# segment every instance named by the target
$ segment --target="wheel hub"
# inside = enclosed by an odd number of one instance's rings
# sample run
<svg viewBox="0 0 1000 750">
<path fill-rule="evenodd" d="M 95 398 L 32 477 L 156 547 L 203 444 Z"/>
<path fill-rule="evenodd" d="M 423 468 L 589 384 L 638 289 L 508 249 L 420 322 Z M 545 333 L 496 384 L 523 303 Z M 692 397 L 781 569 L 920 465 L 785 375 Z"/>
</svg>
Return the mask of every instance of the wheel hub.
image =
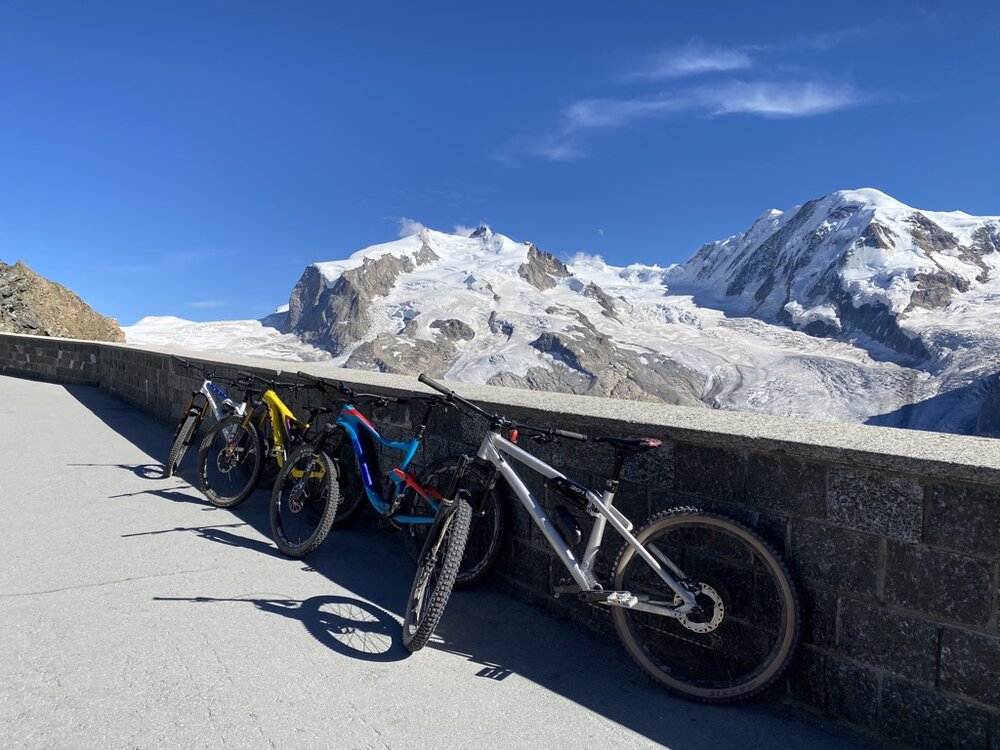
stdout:
<svg viewBox="0 0 1000 750">
<path fill-rule="evenodd" d="M 705 583 L 701 582 L 695 595 L 696 601 L 700 609 L 678 617 L 678 621 L 687 629 L 693 632 L 701 634 L 710 633 L 717 629 L 725 617 L 725 606 L 721 597 L 715 589 Z M 673 603 L 675 607 L 680 605 L 684 602 L 679 595 L 675 595 Z"/>
<path fill-rule="evenodd" d="M 216 464 L 221 473 L 227 474 L 231 472 L 236 466 L 238 462 L 237 448 L 228 446 L 218 453 Z"/>
<path fill-rule="evenodd" d="M 296 514 L 302 511 L 305 504 L 305 494 L 302 489 L 302 488 L 297 485 L 292 490 L 289 495 L 288 507 L 291 512 Z"/>
</svg>

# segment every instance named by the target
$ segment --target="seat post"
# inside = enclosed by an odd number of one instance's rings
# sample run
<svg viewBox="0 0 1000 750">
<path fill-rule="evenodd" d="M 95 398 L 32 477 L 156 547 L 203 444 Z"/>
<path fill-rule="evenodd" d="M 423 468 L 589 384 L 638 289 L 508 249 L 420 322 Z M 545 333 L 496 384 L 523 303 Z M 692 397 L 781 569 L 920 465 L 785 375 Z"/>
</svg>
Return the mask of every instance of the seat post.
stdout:
<svg viewBox="0 0 1000 750">
<path fill-rule="evenodd" d="M 616 449 L 615 454 L 615 460 L 611 475 L 611 479 L 615 484 L 617 486 L 618 481 L 622 472 L 626 456 L 624 450 Z"/>
</svg>

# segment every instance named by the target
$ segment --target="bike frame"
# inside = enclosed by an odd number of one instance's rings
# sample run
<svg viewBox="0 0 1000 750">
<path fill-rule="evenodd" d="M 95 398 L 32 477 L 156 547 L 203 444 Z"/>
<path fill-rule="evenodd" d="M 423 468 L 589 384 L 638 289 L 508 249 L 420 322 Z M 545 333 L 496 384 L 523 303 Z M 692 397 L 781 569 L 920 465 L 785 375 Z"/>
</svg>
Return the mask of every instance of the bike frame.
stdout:
<svg viewBox="0 0 1000 750">
<path fill-rule="evenodd" d="M 641 545 L 631 531 L 633 525 L 613 504 L 617 481 L 609 480 L 602 496 L 586 487 L 587 512 L 595 518 L 582 558 L 578 559 L 545 511 L 504 456 L 512 458 L 533 471 L 549 479 L 569 479 L 565 475 L 504 437 L 497 428 L 491 427 L 485 434 L 477 452 L 477 457 L 493 466 L 505 480 L 582 592 L 603 592 L 602 588 L 593 571 L 593 565 L 602 543 L 606 528 L 609 523 L 682 601 L 677 607 L 650 603 L 641 597 L 632 595 L 615 598 L 615 593 L 628 594 L 628 592 L 606 592 L 607 598 L 594 600 L 599 603 L 639 610 L 676 618 L 688 613 L 697 605 L 694 596 L 680 581 L 687 576 L 661 551 L 658 559 Z"/>
<path fill-rule="evenodd" d="M 304 434 L 310 425 L 296 418 L 289 408 L 283 403 L 277 393 L 271 389 L 267 389 L 261 394 L 260 403 L 265 407 L 271 420 L 272 436 L 274 441 L 273 455 L 279 467 L 283 466 L 291 441 L 289 436 L 291 428 L 295 425 L 301 426 Z M 257 410 L 257 405 L 243 413 L 243 429 L 251 422 Z M 261 414 L 261 423 L 265 415 Z"/>
<path fill-rule="evenodd" d="M 397 467 L 389 472 L 388 478 L 393 484 L 393 498 L 409 488 L 421 495 L 436 512 L 442 501 L 441 495 L 433 488 L 421 486 L 406 469 L 420 445 L 421 438 L 417 436 L 407 441 L 392 441 L 382 436 L 371 422 L 353 405 L 347 403 L 341 410 L 336 423 L 344 429 L 351 441 L 352 448 L 361 477 L 367 499 L 380 515 L 388 515 L 394 504 L 385 498 L 377 484 L 378 479 L 377 458 L 369 454 L 370 442 L 362 439 L 362 435 L 369 436 L 384 446 L 404 453 L 404 458 Z M 435 516 L 392 515 L 395 521 L 406 524 L 432 524 Z"/>
<path fill-rule="evenodd" d="M 198 391 L 193 392 L 184 411 L 185 415 L 194 405 L 195 399 L 200 395 L 205 398 L 208 406 L 210 406 L 217 421 L 222 421 L 227 415 L 223 407 L 231 408 L 233 414 L 241 416 L 245 413 L 247 406 L 245 402 L 237 404 L 228 396 L 222 388 L 210 380 L 206 378 Z"/>
</svg>

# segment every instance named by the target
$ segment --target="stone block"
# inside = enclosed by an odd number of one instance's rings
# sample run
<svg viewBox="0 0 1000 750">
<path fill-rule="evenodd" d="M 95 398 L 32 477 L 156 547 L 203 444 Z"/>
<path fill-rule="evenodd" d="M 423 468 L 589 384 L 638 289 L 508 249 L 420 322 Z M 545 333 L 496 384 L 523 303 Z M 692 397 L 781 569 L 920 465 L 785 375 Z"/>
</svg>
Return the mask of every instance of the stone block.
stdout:
<svg viewBox="0 0 1000 750">
<path fill-rule="evenodd" d="M 759 454 L 751 454 L 748 461 L 747 480 L 747 502 L 752 505 L 790 516 L 822 518 L 826 516 L 826 487 L 828 468 L 821 464 L 816 464 L 788 457 Z"/>
<path fill-rule="evenodd" d="M 939 684 L 941 689 L 966 696 L 1000 709 L 1000 636 L 992 636 L 955 629 L 945 629 L 942 635 L 941 644 Z"/>
<path fill-rule="evenodd" d="M 792 523 L 791 538 L 792 542 L 790 562 L 800 577 L 806 581 L 820 584 L 851 593 L 857 596 L 874 598 L 876 585 L 878 537 L 830 525 L 795 519 Z"/>
<path fill-rule="evenodd" d="M 872 725 L 876 722 L 878 703 L 878 674 L 873 670 L 838 659 L 829 654 L 813 648 L 803 647 L 798 652 L 790 668 L 789 681 L 792 696 L 822 711 L 826 714 L 864 725 Z"/>
<path fill-rule="evenodd" d="M 955 698 L 932 690 L 898 680 L 886 679 L 883 685 L 879 715 L 878 728 L 885 733 L 904 742 L 911 747 L 933 750 L 965 750 L 971 748 L 986 748 L 988 740 L 989 715 L 986 711 Z"/>
<path fill-rule="evenodd" d="M 836 642 L 836 627 L 838 604 L 838 594 L 806 586 L 800 586 L 799 591 L 803 619 L 802 638 L 804 643 L 823 647 L 833 647 Z"/>
<path fill-rule="evenodd" d="M 625 462 L 621 479 L 647 485 L 652 488 L 660 487 L 666 490 L 674 486 L 675 467 L 674 448 L 672 444 L 665 441 L 659 449 L 649 451 L 631 457 Z"/>
<path fill-rule="evenodd" d="M 885 601 L 904 607 L 936 615 L 954 622 L 983 625 L 990 621 L 993 596 L 993 563 L 981 559 L 936 551 L 923 547 L 889 541 L 886 566 L 885 589 Z"/>
<path fill-rule="evenodd" d="M 649 498 L 649 493 L 645 485 L 623 480 L 620 483 L 615 496 L 614 506 L 626 516 L 638 528 L 646 522 L 651 514 Z M 603 491 L 603 483 L 596 477 L 592 477 L 590 487 L 600 495 Z"/>
<path fill-rule="evenodd" d="M 1000 558 L 1000 488 L 940 484 L 933 487 L 925 541 L 929 544 L 995 560 Z"/>
<path fill-rule="evenodd" d="M 744 505 L 681 497 L 672 497 L 668 507 L 680 505 L 691 506 L 717 513 L 742 523 L 758 534 L 783 556 L 787 556 L 785 541 L 787 534 L 787 520 L 779 516 L 759 511 Z M 652 509 L 654 513 L 662 509 L 657 503 L 655 495 L 652 499 Z"/>
<path fill-rule="evenodd" d="M 938 626 L 926 621 L 898 614 L 880 606 L 852 599 L 843 599 L 841 603 L 838 648 L 841 653 L 860 662 L 880 668 L 922 684 L 932 686 L 935 678 L 938 640 Z"/>
<path fill-rule="evenodd" d="M 746 465 L 744 457 L 741 453 L 722 448 L 684 443 L 677 443 L 675 447 L 675 489 L 681 493 L 727 502 L 742 502 L 744 498 L 744 485 L 746 474 Z"/>
<path fill-rule="evenodd" d="M 523 584 L 528 586 L 536 591 L 547 595 L 552 588 L 553 565 L 558 566 L 557 578 L 562 576 L 562 569 L 558 562 L 553 563 L 553 555 L 518 540 L 514 540 L 510 550 L 510 555 L 505 571 Z"/>
<path fill-rule="evenodd" d="M 835 467 L 830 470 L 828 506 L 829 517 L 851 528 L 884 535 L 894 539 L 915 542 L 920 540 L 923 515 L 923 489 L 917 480 L 882 472 L 866 471 L 843 467 Z"/>
</svg>

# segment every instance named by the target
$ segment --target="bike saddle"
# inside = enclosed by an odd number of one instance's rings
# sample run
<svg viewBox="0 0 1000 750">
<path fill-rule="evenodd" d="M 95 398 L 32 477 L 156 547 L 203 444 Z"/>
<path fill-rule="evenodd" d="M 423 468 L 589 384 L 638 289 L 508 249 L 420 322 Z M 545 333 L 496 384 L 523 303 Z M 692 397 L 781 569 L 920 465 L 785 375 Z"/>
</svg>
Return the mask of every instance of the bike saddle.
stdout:
<svg viewBox="0 0 1000 750">
<path fill-rule="evenodd" d="M 662 445 L 661 441 L 657 439 L 649 437 L 641 437 L 635 438 L 627 437 L 605 436 L 592 437 L 593 442 L 606 442 L 618 449 L 630 452 L 641 452 L 658 448 Z"/>
</svg>

